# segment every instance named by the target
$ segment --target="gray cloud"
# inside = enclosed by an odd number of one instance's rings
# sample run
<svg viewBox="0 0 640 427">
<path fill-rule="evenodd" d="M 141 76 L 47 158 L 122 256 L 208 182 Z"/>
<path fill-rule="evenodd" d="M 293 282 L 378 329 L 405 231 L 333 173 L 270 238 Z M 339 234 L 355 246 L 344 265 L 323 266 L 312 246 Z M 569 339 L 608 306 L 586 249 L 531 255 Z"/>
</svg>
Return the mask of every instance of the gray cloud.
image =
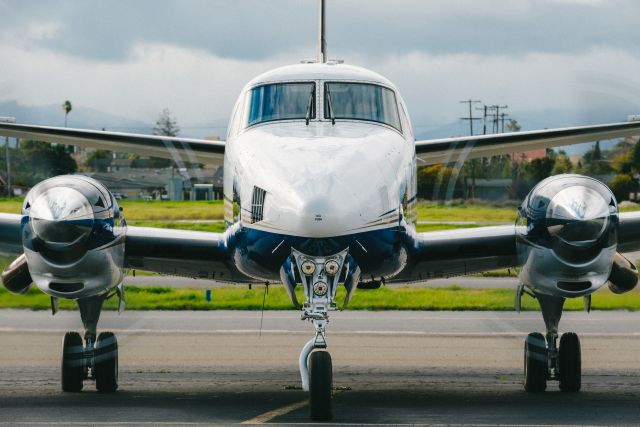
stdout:
<svg viewBox="0 0 640 427">
<path fill-rule="evenodd" d="M 242 85 L 253 76 L 275 66 L 291 63 L 315 55 L 316 0 L 194 0 L 188 1 L 148 0 L 74 1 L 0 0 L 0 100 L 15 100 L 28 105 L 56 104 L 70 98 L 76 110 L 89 107 L 151 123 L 164 106 L 174 111 L 185 129 L 190 125 L 223 121 L 228 115 Z M 588 106 L 604 110 L 616 108 L 635 113 L 640 103 L 640 55 L 637 38 L 640 3 L 629 0 L 445 0 L 328 0 L 328 33 L 330 58 L 343 58 L 348 63 L 362 65 L 382 73 L 396 83 L 406 98 L 417 128 L 455 121 L 463 112 L 457 100 L 472 97 L 490 103 L 509 103 L 511 111 L 541 109 L 579 109 Z"/>
<path fill-rule="evenodd" d="M 593 1 L 492 0 L 488 1 L 458 0 L 328 0 L 329 46 L 338 55 L 347 55 L 353 52 L 383 55 L 417 50 L 433 54 L 467 53 L 496 54 L 524 54 L 532 52 L 582 52 L 598 46 L 638 52 L 637 33 L 637 19 L 640 15 L 640 3 L 631 0 Z M 51 37 L 33 41 L 34 45 L 80 56 L 108 60 L 123 60 L 128 57 L 132 45 L 139 41 L 166 43 L 203 49 L 216 56 L 240 59 L 261 59 L 280 55 L 291 50 L 307 50 L 313 55 L 316 18 L 315 0 L 245 0 L 241 1 L 211 0 L 169 1 L 140 0 L 134 1 L 116 0 L 108 1 L 90 0 L 28 1 L 6 0 L 0 4 L 0 27 L 20 33 L 29 22 L 58 22 L 61 28 Z"/>
</svg>

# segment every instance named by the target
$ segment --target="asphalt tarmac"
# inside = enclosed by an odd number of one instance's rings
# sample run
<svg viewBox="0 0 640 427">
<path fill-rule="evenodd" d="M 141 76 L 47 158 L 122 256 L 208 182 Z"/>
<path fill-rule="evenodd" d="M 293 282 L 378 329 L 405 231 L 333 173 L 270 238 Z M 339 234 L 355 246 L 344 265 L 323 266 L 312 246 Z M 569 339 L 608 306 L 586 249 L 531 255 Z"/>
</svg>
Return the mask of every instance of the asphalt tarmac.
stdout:
<svg viewBox="0 0 640 427">
<path fill-rule="evenodd" d="M 583 391 L 576 394 L 561 393 L 553 382 L 545 393 L 531 394 L 522 390 L 523 341 L 527 332 L 544 329 L 539 312 L 351 312 L 332 313 L 327 341 L 334 361 L 335 424 L 451 425 L 456 426 L 479 425 L 638 425 L 640 418 L 640 313 L 618 312 L 566 313 L 561 325 L 562 331 L 574 330 L 581 335 L 583 354 Z M 297 360 L 300 349 L 312 335 L 312 326 L 301 321 L 296 311 L 265 312 L 260 334 L 260 312 L 146 312 L 104 313 L 100 329 L 114 331 L 118 334 L 120 350 L 120 390 L 113 394 L 99 394 L 88 380 L 82 393 L 62 393 L 58 382 L 62 332 L 80 329 L 78 312 L 60 312 L 53 319 L 49 313 L 17 310 L 1 310 L 0 321 L 0 425 L 123 425 L 308 424 L 306 394 L 300 390 Z"/>
</svg>

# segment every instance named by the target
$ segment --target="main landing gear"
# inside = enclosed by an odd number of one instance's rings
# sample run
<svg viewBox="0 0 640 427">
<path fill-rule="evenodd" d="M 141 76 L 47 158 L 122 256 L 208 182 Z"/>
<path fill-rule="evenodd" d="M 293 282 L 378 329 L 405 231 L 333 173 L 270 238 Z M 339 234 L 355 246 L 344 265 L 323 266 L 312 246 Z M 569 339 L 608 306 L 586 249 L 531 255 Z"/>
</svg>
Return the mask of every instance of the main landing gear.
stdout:
<svg viewBox="0 0 640 427">
<path fill-rule="evenodd" d="M 310 416 L 313 421 L 326 421 L 332 419 L 333 415 L 332 403 L 333 397 L 332 357 L 326 349 L 325 329 L 329 321 L 328 312 L 336 309 L 337 305 L 334 300 L 340 276 L 348 256 L 348 250 L 326 257 L 314 257 L 305 255 L 294 249 L 292 253 L 295 264 L 304 289 L 306 300 L 302 307 L 302 314 L 301 319 L 310 321 L 315 329 L 315 337 L 306 343 L 300 354 L 299 363 L 303 390 L 309 392 L 309 400 Z M 349 268 L 348 261 L 346 267 L 347 275 L 345 282 L 349 290 L 353 290 L 359 279 L 359 268 Z"/>
<path fill-rule="evenodd" d="M 577 334 L 570 332 L 565 333 L 561 336 L 559 346 L 557 345 L 558 333 L 558 326 L 562 313 L 565 298 L 548 296 L 543 294 L 536 293 L 535 296 L 539 302 L 547 330 L 546 336 L 538 332 L 530 333 L 525 341 L 524 350 L 524 387 L 527 392 L 541 392 L 545 390 L 548 380 L 558 380 L 560 391 L 569 392 L 578 392 L 581 387 L 581 355 L 580 342 Z"/>
<path fill-rule="evenodd" d="M 77 300 L 84 328 L 84 340 L 78 332 L 66 332 L 63 341 L 63 351 L 61 369 L 62 390 L 66 392 L 78 392 L 82 390 L 84 379 L 95 380 L 97 390 L 101 392 L 115 392 L 118 387 L 118 351 L 117 340 L 113 332 L 103 332 L 98 335 L 96 330 L 103 303 L 107 296 L 104 295 Z"/>
</svg>

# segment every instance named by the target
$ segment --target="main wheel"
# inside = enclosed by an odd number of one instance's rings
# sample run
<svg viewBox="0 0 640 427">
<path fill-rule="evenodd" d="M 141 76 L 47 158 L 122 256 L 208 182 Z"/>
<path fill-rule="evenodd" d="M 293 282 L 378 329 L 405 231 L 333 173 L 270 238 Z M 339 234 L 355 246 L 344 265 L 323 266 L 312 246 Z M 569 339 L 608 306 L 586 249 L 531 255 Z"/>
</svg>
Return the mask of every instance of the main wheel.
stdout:
<svg viewBox="0 0 640 427">
<path fill-rule="evenodd" d="M 527 392 L 541 392 L 546 389 L 547 371 L 547 354 L 546 341 L 544 337 L 541 333 L 536 332 L 529 334 L 525 342 L 524 351 L 524 387 Z"/>
<path fill-rule="evenodd" d="M 63 353 L 61 367 L 61 376 L 62 390 L 65 392 L 78 392 L 82 390 L 84 377 L 84 362 L 83 358 L 84 350 L 84 345 L 82 337 L 76 332 L 67 332 L 63 339 Z"/>
<path fill-rule="evenodd" d="M 327 421 L 331 419 L 333 415 L 332 410 L 332 360 L 330 354 L 326 351 L 313 351 L 309 357 L 309 368 L 310 410 L 310 416 L 313 421 Z"/>
<path fill-rule="evenodd" d="M 99 392 L 113 392 L 117 390 L 118 386 L 118 351 L 117 340 L 115 336 L 112 332 L 103 332 L 97 337 L 94 355 L 94 374 L 96 382 L 96 387 Z"/>
<path fill-rule="evenodd" d="M 581 386 L 581 355 L 580 342 L 577 334 L 571 332 L 563 334 L 560 340 L 559 353 L 559 389 L 565 392 L 576 392 L 580 390 Z"/>
</svg>

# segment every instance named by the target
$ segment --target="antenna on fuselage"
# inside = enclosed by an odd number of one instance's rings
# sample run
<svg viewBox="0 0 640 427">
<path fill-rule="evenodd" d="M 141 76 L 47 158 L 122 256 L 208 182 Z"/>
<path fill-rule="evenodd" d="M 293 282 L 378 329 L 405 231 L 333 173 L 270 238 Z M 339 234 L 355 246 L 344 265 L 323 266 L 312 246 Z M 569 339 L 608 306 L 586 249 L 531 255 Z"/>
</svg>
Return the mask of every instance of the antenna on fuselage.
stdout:
<svg viewBox="0 0 640 427">
<path fill-rule="evenodd" d="M 317 52 L 317 57 L 316 59 L 318 63 L 327 63 L 327 53 L 325 17 L 325 0 L 318 0 L 318 29 Z"/>
</svg>

